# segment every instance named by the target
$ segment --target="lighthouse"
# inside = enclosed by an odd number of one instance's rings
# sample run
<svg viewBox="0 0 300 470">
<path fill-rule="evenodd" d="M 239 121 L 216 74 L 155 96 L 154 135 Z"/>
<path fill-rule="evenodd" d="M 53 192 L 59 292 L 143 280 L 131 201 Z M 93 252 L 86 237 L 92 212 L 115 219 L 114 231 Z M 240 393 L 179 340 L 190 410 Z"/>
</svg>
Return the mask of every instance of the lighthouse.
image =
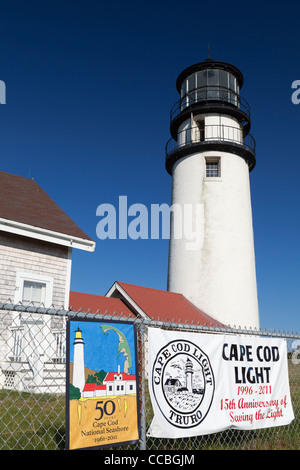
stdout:
<svg viewBox="0 0 300 470">
<path fill-rule="evenodd" d="M 193 389 L 193 365 L 192 361 L 188 358 L 185 365 L 186 384 L 186 387 L 190 393 Z"/>
<path fill-rule="evenodd" d="M 73 372 L 73 377 L 72 382 L 73 386 L 80 389 L 81 393 L 85 385 L 85 379 L 84 356 L 84 342 L 82 336 L 82 332 L 79 328 L 75 332 L 75 339 L 73 344 L 74 346 Z"/>
<path fill-rule="evenodd" d="M 177 78 L 176 87 L 180 97 L 170 111 L 170 129 L 171 137 L 166 146 L 166 169 L 172 177 L 171 214 L 168 277 L 168 290 L 183 294 L 195 305 L 220 322 L 233 327 L 259 328 L 259 319 L 251 200 L 249 174 L 256 165 L 255 140 L 250 134 L 251 124 L 249 103 L 240 95 L 244 79 L 240 70 L 231 64 L 209 58 L 183 70 Z M 180 218 L 173 208 L 182 208 Z M 191 243 L 192 233 L 196 234 L 195 241 Z M 186 223 L 190 225 L 190 231 L 185 230 Z"/>
</svg>

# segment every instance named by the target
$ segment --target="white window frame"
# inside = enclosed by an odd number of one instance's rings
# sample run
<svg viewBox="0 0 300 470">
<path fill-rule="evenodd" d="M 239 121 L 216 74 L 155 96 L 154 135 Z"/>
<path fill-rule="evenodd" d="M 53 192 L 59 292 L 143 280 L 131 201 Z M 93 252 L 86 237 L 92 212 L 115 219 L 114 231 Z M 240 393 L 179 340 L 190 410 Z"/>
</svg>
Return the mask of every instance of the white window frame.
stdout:
<svg viewBox="0 0 300 470">
<path fill-rule="evenodd" d="M 205 160 L 205 170 L 204 168 L 205 174 L 205 181 L 209 182 L 214 181 L 222 181 L 221 174 L 222 176 L 221 169 L 221 157 L 217 157 L 217 156 L 215 157 L 206 157 Z M 218 176 L 207 176 L 207 164 L 209 164 L 210 163 L 218 163 Z"/>
<path fill-rule="evenodd" d="M 24 272 L 17 272 L 16 277 L 16 285 L 15 296 L 14 300 L 15 304 L 22 303 L 23 295 L 24 283 L 25 281 L 39 283 L 46 285 L 44 306 L 47 308 L 51 306 L 53 302 L 52 303 L 53 295 L 53 277 L 42 275 L 36 273 Z"/>
</svg>

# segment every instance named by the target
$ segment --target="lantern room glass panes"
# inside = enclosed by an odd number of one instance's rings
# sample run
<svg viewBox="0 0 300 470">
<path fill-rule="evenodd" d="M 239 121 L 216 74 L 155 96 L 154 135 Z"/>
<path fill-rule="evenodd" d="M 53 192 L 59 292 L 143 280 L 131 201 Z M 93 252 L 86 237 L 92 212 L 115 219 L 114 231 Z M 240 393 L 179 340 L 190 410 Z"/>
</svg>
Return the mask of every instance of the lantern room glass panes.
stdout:
<svg viewBox="0 0 300 470">
<path fill-rule="evenodd" d="M 204 100 L 206 96 L 206 91 L 205 87 L 207 86 L 207 71 L 205 70 L 196 73 L 196 84 L 197 92 L 196 97 L 198 102 Z"/>
<path fill-rule="evenodd" d="M 216 69 L 206 69 L 192 74 L 183 82 L 181 90 L 182 106 L 183 108 L 195 102 L 198 102 L 204 100 L 224 100 L 237 106 L 238 104 L 238 97 L 239 89 L 236 77 L 227 71 Z"/>
<path fill-rule="evenodd" d="M 196 73 L 197 87 L 198 88 L 205 87 L 207 84 L 207 72 L 206 70 L 202 70 L 202 71 Z"/>
<path fill-rule="evenodd" d="M 182 85 L 181 91 L 182 103 L 181 108 L 184 109 L 187 105 L 188 107 L 188 95 L 187 80 L 185 80 Z"/>
<path fill-rule="evenodd" d="M 215 69 L 211 70 L 207 70 L 207 83 L 208 85 L 215 86 L 219 85 L 219 70 Z"/>
<path fill-rule="evenodd" d="M 236 81 L 235 77 L 232 76 L 234 75 L 229 74 L 229 88 L 234 91 L 235 91 L 236 87 Z"/>
<path fill-rule="evenodd" d="M 194 104 L 192 103 L 196 102 L 196 94 L 195 90 L 196 86 L 196 74 L 194 74 L 187 78 L 187 84 L 189 92 L 189 104 Z"/>
<path fill-rule="evenodd" d="M 229 91 L 225 90 L 229 88 L 228 85 L 228 73 L 222 70 L 221 69 L 219 73 L 220 81 L 219 80 L 220 88 L 220 98 L 224 100 L 228 100 L 230 95 L 229 96 Z"/>
<path fill-rule="evenodd" d="M 188 87 L 189 91 L 191 91 L 195 89 L 196 87 L 196 74 L 194 74 L 187 78 L 188 83 Z"/>
<path fill-rule="evenodd" d="M 207 75 L 207 98 L 210 99 L 218 99 L 219 97 L 219 70 L 215 69 L 213 70 L 208 70 L 206 71 Z"/>
</svg>

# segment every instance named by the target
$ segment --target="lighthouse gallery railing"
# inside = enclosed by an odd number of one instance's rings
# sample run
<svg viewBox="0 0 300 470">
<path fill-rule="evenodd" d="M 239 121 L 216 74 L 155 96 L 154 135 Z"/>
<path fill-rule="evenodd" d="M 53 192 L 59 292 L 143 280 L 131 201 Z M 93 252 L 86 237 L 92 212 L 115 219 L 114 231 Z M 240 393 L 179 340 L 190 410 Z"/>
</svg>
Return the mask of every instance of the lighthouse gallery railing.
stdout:
<svg viewBox="0 0 300 470">
<path fill-rule="evenodd" d="M 167 142 L 165 150 L 166 158 L 167 158 L 174 152 L 183 147 L 197 145 L 205 144 L 213 142 L 215 143 L 230 142 L 245 148 L 254 154 L 256 145 L 253 137 L 249 133 L 245 138 L 243 135 L 243 131 L 240 127 L 236 127 L 224 125 L 205 125 L 202 130 L 199 126 L 189 126 L 185 129 L 179 132 L 176 140 L 172 138 Z"/>
<path fill-rule="evenodd" d="M 230 89 L 224 87 L 218 86 L 205 86 L 193 90 L 187 93 L 179 100 L 175 103 L 171 109 L 170 114 L 170 121 L 174 120 L 183 110 L 195 104 L 208 104 L 213 102 L 217 102 L 220 105 L 237 107 L 239 109 L 250 119 L 250 107 L 247 101 L 234 91 Z"/>
</svg>

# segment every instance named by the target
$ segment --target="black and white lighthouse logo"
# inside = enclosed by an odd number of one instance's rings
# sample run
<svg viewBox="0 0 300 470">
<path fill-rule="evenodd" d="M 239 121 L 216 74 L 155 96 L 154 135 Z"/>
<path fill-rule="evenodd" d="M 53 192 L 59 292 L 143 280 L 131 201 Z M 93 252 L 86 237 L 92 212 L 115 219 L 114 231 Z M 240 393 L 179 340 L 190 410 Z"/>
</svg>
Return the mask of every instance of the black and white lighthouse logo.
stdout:
<svg viewBox="0 0 300 470">
<path fill-rule="evenodd" d="M 174 426 L 180 428 L 191 428 L 200 424 L 206 417 L 212 404 L 215 387 L 214 375 L 209 358 L 197 345 L 189 341 L 183 340 L 174 340 L 169 343 L 158 352 L 154 361 L 152 373 L 152 390 L 157 404 L 161 412 L 167 421 Z"/>
</svg>

